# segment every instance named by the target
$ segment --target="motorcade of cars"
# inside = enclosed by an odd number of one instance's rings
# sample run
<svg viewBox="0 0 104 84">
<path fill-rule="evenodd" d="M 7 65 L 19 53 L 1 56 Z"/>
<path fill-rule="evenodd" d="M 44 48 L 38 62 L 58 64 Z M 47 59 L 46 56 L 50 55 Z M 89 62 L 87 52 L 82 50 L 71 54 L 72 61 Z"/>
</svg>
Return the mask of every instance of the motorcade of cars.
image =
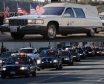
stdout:
<svg viewBox="0 0 104 84">
<path fill-rule="evenodd" d="M 0 67 L 1 67 L 3 62 L 4 62 L 10 57 L 12 53 L 16 53 L 17 52 L 6 51 L 2 53 L 0 57 Z"/>
<path fill-rule="evenodd" d="M 60 53 L 60 54 L 62 58 L 62 63 L 64 64 L 73 65 L 73 57 L 70 52 L 70 51 L 65 50 L 61 50 Z"/>
<path fill-rule="evenodd" d="M 33 75 L 31 76 L 36 76 L 36 64 L 30 57 L 26 56 L 11 56 L 13 57 L 9 57 L 5 62 L 4 64 L 3 62 L 3 66 L 1 68 L 1 79 L 5 79 L 8 75 L 11 79 L 11 77 L 16 76 L 20 76 L 24 75 L 25 77 L 29 77 L 31 73 Z"/>
<path fill-rule="evenodd" d="M 78 52 L 80 56 L 80 58 L 85 59 L 86 58 L 84 50 L 80 47 L 76 47 L 76 49 Z"/>
<path fill-rule="evenodd" d="M 55 39 L 55 38 L 57 34 L 61 34 L 63 36 L 67 36 L 68 34 L 85 33 L 89 37 L 93 37 L 95 33 L 96 32 L 101 30 L 102 28 L 102 22 L 99 16 L 98 11 L 96 7 L 96 6 L 78 4 L 70 3 L 62 2 L 64 3 L 50 3 L 43 6 L 43 12 L 40 14 L 35 12 L 29 15 L 18 16 L 14 17 L 5 18 L 4 23 L 2 26 L 2 29 L 8 28 L 12 38 L 17 39 L 21 39 L 27 34 L 38 34 L 42 35 L 44 39 Z"/>
<path fill-rule="evenodd" d="M 95 55 L 98 56 L 102 55 L 102 53 L 100 49 L 98 48 L 100 47 L 93 47 L 94 52 L 95 50 Z"/>
<path fill-rule="evenodd" d="M 37 70 L 39 70 L 47 68 L 56 68 L 56 70 L 62 69 L 63 66 L 62 62 L 62 58 L 60 54 L 57 49 L 50 49 L 46 50 L 42 50 L 39 56 L 40 57 L 37 61 Z"/>
<path fill-rule="evenodd" d="M 72 56 L 73 56 L 73 60 L 77 62 L 81 61 L 80 60 L 80 56 L 77 50 L 72 48 L 72 49 L 69 50 Z"/>
<path fill-rule="evenodd" d="M 83 48 L 83 49 L 85 53 L 86 56 L 95 56 L 95 51 L 91 48 L 93 47 L 88 46 L 86 47 Z"/>
</svg>

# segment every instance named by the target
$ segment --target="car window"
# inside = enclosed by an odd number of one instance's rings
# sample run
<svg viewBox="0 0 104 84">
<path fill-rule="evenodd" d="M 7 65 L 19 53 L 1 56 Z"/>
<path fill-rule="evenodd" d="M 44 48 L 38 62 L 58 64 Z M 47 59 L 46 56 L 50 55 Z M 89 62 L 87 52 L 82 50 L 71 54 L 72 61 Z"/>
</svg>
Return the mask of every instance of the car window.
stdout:
<svg viewBox="0 0 104 84">
<path fill-rule="evenodd" d="M 61 52 L 61 55 L 64 56 L 69 56 L 71 54 L 68 52 Z"/>
<path fill-rule="evenodd" d="M 10 57 L 12 53 L 16 53 L 14 52 L 4 52 L 1 54 L 1 58 L 5 58 Z"/>
<path fill-rule="evenodd" d="M 79 18 L 85 18 L 85 15 L 83 10 L 79 8 L 73 8 L 76 14 L 76 17 Z"/>
<path fill-rule="evenodd" d="M 71 9 L 73 8 L 67 8 L 65 12 L 65 14 L 70 14 L 70 17 L 75 17 L 74 14 L 73 10 Z"/>
</svg>

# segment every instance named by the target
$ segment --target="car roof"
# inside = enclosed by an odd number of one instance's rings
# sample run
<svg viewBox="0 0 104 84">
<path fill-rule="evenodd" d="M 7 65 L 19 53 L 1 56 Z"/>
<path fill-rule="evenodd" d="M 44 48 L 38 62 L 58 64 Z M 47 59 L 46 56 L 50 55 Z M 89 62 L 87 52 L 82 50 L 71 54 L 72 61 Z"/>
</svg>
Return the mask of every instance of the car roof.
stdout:
<svg viewBox="0 0 104 84">
<path fill-rule="evenodd" d="M 23 49 L 35 49 L 31 47 L 26 47 L 24 48 L 20 48 L 20 50 Z"/>
</svg>

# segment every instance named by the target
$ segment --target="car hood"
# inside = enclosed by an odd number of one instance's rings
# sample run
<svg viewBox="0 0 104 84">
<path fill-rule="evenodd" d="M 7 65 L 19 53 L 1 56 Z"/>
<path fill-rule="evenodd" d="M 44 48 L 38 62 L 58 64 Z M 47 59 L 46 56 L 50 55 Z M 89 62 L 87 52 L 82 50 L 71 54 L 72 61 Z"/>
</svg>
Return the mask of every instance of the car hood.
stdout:
<svg viewBox="0 0 104 84">
<path fill-rule="evenodd" d="M 53 15 L 25 15 L 21 16 L 11 17 L 8 19 L 40 19 L 50 17 L 59 17 L 61 16 Z"/>
<path fill-rule="evenodd" d="M 62 58 L 70 58 L 70 56 L 62 56 Z"/>
<path fill-rule="evenodd" d="M 58 58 L 54 56 L 43 56 L 45 57 L 40 57 L 40 59 L 44 59 L 48 58 L 53 59 Z"/>
</svg>

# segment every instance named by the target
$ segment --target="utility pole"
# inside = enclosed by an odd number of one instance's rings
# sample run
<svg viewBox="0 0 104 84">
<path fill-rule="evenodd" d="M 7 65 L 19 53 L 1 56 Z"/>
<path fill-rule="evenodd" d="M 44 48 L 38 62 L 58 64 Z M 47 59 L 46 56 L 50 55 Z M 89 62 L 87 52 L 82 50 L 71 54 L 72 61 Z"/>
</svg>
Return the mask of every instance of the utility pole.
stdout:
<svg viewBox="0 0 104 84">
<path fill-rule="evenodd" d="M 78 0 L 76 0 L 76 5 L 78 2 Z"/>
<path fill-rule="evenodd" d="M 31 46 L 31 42 L 29 42 L 30 48 Z"/>
</svg>

